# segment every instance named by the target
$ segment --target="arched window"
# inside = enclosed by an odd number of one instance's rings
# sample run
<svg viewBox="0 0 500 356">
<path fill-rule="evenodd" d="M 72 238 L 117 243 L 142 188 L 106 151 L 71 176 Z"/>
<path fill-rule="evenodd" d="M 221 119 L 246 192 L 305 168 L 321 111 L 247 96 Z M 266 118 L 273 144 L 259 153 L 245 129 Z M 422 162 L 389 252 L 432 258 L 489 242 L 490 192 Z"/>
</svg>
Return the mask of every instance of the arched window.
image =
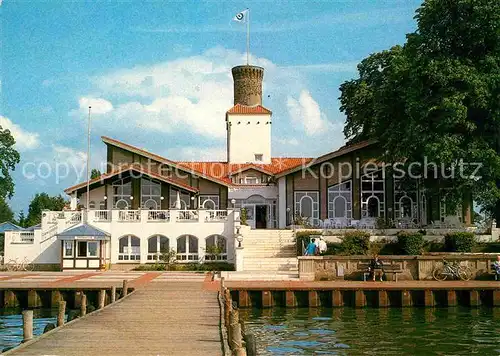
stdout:
<svg viewBox="0 0 500 356">
<path fill-rule="evenodd" d="M 215 210 L 219 209 L 219 196 L 213 195 L 202 195 L 200 196 L 199 197 L 199 207 L 203 209 L 211 210 Z"/>
<path fill-rule="evenodd" d="M 334 217 L 337 218 L 346 218 L 347 216 L 347 200 L 342 196 L 338 196 L 334 199 L 333 203 L 334 211 Z"/>
<path fill-rule="evenodd" d="M 352 219 L 352 203 L 351 180 L 338 184 L 334 185 L 328 188 L 328 218 L 343 218 Z"/>
<path fill-rule="evenodd" d="M 170 249 L 169 243 L 169 239 L 165 236 L 161 235 L 154 235 L 148 239 L 148 252 L 147 259 L 148 261 L 161 260 L 161 255 L 169 253 Z"/>
<path fill-rule="evenodd" d="M 183 235 L 177 238 L 177 261 L 198 261 L 198 238 L 192 235 Z"/>
<path fill-rule="evenodd" d="M 132 187 L 130 178 L 126 178 L 117 180 L 112 183 L 113 191 L 113 207 L 119 209 L 126 209 L 130 207 L 131 203 Z"/>
<path fill-rule="evenodd" d="M 411 198 L 407 196 L 404 196 L 400 199 L 401 215 L 404 218 L 412 218 L 413 216 L 412 208 L 413 204 L 413 202 Z"/>
<path fill-rule="evenodd" d="M 141 178 L 141 206 L 146 209 L 153 210 L 157 210 L 161 203 L 161 184 L 148 178 Z"/>
<path fill-rule="evenodd" d="M 226 238 L 221 235 L 211 235 L 206 238 L 206 249 L 205 260 L 210 261 L 223 260 L 227 260 L 227 245 Z"/>
<path fill-rule="evenodd" d="M 90 201 L 89 204 L 89 209 L 91 210 L 95 210 L 95 201 Z"/>
<path fill-rule="evenodd" d="M 140 261 L 140 240 L 138 237 L 131 235 L 127 235 L 119 238 L 119 248 L 118 261 Z"/>
<path fill-rule="evenodd" d="M 296 191 L 294 194 L 295 210 L 295 214 L 297 214 L 304 218 L 308 219 L 313 226 L 317 225 L 319 218 L 319 193 L 314 191 Z"/>
<path fill-rule="evenodd" d="M 305 196 L 300 199 L 299 210 L 299 214 L 303 217 L 312 217 L 313 213 L 313 199 L 309 196 Z"/>
<path fill-rule="evenodd" d="M 380 216 L 380 206 L 378 198 L 375 196 L 373 196 L 368 199 L 367 204 L 368 217 L 375 217 L 375 218 Z"/>
</svg>

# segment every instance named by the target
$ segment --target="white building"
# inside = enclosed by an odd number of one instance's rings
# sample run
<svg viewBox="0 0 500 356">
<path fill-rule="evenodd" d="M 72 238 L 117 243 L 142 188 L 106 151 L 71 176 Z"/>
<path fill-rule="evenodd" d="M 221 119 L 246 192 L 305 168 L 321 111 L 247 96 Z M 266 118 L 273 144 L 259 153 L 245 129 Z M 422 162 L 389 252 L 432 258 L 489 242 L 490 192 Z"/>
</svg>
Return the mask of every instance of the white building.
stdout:
<svg viewBox="0 0 500 356">
<path fill-rule="evenodd" d="M 234 106 L 226 112 L 227 136 L 227 162 L 178 162 L 108 137 L 101 137 L 107 148 L 108 170 L 98 178 L 68 188 L 64 191 L 71 197 L 70 210 L 61 212 L 44 212 L 41 225 L 30 231 L 12 231 L 5 234 L 5 259 L 27 260 L 36 264 L 54 264 L 66 269 L 83 268 L 95 269 L 110 264 L 153 263 L 159 254 L 174 250 L 178 261 L 185 262 L 224 260 L 234 262 L 234 237 L 241 218 L 253 229 L 285 228 L 293 223 L 299 216 L 308 220 L 311 225 L 323 225 L 335 227 L 357 224 L 363 227 L 375 227 L 375 219 L 382 217 L 397 224 L 422 227 L 431 224 L 451 224 L 450 216 L 457 222 L 471 223 L 472 197 L 465 197 L 461 209 L 457 210 L 445 205 L 445 196 L 430 196 L 418 181 L 410 187 L 403 187 L 390 176 L 384 176 L 380 169 L 361 175 L 352 167 L 362 167 L 374 162 L 377 152 L 376 142 L 361 142 L 345 146 L 317 158 L 273 157 L 271 147 L 272 113 L 262 105 L 262 84 L 264 68 L 246 65 L 233 68 L 234 88 Z M 87 208 L 87 188 L 90 192 Z"/>
</svg>

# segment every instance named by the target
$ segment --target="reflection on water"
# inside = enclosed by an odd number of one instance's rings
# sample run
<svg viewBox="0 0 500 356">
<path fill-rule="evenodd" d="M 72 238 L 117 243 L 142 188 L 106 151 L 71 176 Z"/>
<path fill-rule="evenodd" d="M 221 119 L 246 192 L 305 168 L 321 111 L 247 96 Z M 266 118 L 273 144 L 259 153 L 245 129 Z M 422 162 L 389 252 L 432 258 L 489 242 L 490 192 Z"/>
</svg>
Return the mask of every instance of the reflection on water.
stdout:
<svg viewBox="0 0 500 356">
<path fill-rule="evenodd" d="M 23 338 L 22 321 L 22 309 L 0 309 L 0 351 L 4 351 L 20 344 Z M 46 325 L 50 323 L 56 323 L 58 309 L 35 309 L 34 313 L 33 330 L 34 336 L 42 334 Z"/>
<path fill-rule="evenodd" d="M 466 354 L 493 355 L 500 355 L 500 313 L 498 309 L 472 309 L 460 308 L 438 309 L 399 308 L 385 309 L 354 309 L 350 308 L 328 309 L 306 309 L 274 309 L 266 311 L 258 310 L 241 310 L 241 318 L 246 321 L 246 330 L 255 334 L 260 355 L 360 355 L 462 355 Z"/>
</svg>

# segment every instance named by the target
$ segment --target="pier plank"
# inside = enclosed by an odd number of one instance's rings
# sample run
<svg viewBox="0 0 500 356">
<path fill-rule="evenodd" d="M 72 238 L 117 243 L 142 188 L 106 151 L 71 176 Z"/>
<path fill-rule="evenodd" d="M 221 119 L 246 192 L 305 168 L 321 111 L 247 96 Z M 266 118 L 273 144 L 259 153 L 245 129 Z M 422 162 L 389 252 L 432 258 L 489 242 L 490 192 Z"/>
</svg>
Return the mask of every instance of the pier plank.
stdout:
<svg viewBox="0 0 500 356">
<path fill-rule="evenodd" d="M 63 327 L 57 331 L 12 351 L 11 355 L 39 355 L 46 354 L 74 356 L 87 355 L 222 355 L 221 338 L 219 324 L 220 318 L 217 294 L 211 291 L 203 290 L 203 279 L 184 282 L 180 281 L 166 281 L 151 283 L 139 289 L 122 301 L 110 306 L 95 314 Z"/>
</svg>

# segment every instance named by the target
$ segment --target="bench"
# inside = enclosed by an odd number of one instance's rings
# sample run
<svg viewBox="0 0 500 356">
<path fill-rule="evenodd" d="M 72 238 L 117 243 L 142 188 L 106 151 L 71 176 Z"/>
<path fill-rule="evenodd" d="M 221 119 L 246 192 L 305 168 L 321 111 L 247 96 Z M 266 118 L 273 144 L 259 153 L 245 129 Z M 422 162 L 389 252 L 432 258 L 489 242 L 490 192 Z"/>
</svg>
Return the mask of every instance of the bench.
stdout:
<svg viewBox="0 0 500 356">
<path fill-rule="evenodd" d="M 403 271 L 400 265 L 398 264 L 384 264 L 383 266 L 383 270 L 384 274 L 392 274 L 393 276 L 393 281 L 397 282 L 398 280 L 398 274 L 403 273 Z M 370 264 L 368 263 L 361 263 L 363 264 L 358 264 L 358 271 L 361 271 L 363 274 L 363 281 L 367 281 L 367 279 L 370 274 L 369 268 Z"/>
</svg>

